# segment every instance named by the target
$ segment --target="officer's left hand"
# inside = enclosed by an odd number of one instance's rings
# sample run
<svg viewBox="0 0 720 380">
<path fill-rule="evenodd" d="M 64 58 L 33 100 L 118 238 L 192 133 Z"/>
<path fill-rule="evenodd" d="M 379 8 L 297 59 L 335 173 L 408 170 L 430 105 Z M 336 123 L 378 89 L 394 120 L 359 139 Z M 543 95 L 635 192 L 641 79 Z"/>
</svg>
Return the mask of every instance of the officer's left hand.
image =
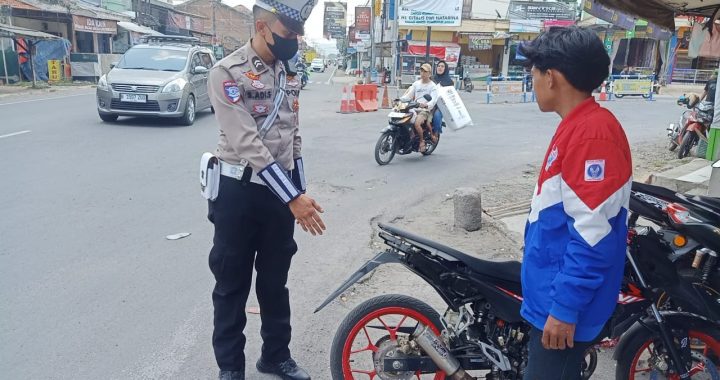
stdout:
<svg viewBox="0 0 720 380">
<path fill-rule="evenodd" d="M 545 349 L 558 349 L 563 350 L 567 347 L 571 349 L 574 345 L 574 340 L 575 324 L 566 323 L 559 320 L 550 315 L 545 323 L 542 339 L 542 344 Z"/>
<path fill-rule="evenodd" d="M 322 219 L 319 214 L 325 212 L 315 200 L 304 194 L 303 194 L 289 203 L 290 210 L 296 219 L 298 224 L 302 227 L 305 232 L 309 232 L 314 236 L 323 234 L 323 232 L 326 228 Z"/>
</svg>

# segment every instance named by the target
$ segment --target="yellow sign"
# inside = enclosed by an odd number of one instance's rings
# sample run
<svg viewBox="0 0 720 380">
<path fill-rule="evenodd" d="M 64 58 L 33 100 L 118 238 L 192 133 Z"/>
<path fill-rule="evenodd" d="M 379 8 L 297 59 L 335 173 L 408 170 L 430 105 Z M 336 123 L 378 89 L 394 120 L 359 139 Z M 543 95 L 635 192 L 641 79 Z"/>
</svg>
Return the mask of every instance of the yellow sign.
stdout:
<svg viewBox="0 0 720 380">
<path fill-rule="evenodd" d="M 374 4 L 375 10 L 374 8 L 374 13 L 376 17 L 380 17 L 381 16 L 382 8 L 382 4 L 383 0 L 374 0 Z"/>
<path fill-rule="evenodd" d="M 61 61 L 57 60 L 49 60 L 48 63 L 48 73 L 49 81 L 60 81 L 62 78 L 62 76 Z"/>
<path fill-rule="evenodd" d="M 652 81 L 647 79 L 618 79 L 613 82 L 614 84 L 613 93 L 621 95 L 640 95 L 649 94 L 652 88 Z"/>
</svg>

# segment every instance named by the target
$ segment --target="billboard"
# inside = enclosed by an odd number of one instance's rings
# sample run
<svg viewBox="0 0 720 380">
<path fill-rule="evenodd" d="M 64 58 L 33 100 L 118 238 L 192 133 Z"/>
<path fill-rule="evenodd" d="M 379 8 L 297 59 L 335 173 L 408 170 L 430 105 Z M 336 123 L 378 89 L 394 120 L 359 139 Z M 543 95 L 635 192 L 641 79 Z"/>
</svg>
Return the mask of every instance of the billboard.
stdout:
<svg viewBox="0 0 720 380">
<path fill-rule="evenodd" d="M 357 32 L 369 32 L 371 27 L 371 13 L 372 11 L 370 7 L 355 7 L 355 27 Z"/>
<path fill-rule="evenodd" d="M 398 16 L 400 25 L 407 26 L 460 26 L 462 17 L 463 0 L 447 0 L 443 1 L 429 0 L 400 0 Z"/>
<path fill-rule="evenodd" d="M 583 9 L 588 13 L 600 19 L 613 24 L 621 28 L 629 30 L 634 30 L 635 26 L 635 21 L 634 17 L 601 4 L 594 0 L 583 0 Z"/>
<path fill-rule="evenodd" d="M 544 2 L 516 1 L 514 0 L 510 2 L 508 13 L 509 12 L 509 19 L 535 20 L 575 20 L 576 16 L 576 12 L 574 6 L 558 2 Z"/>
<path fill-rule="evenodd" d="M 344 38 L 346 35 L 346 17 L 347 3 L 339 2 L 324 2 L 324 16 L 323 35 L 327 38 Z"/>
</svg>

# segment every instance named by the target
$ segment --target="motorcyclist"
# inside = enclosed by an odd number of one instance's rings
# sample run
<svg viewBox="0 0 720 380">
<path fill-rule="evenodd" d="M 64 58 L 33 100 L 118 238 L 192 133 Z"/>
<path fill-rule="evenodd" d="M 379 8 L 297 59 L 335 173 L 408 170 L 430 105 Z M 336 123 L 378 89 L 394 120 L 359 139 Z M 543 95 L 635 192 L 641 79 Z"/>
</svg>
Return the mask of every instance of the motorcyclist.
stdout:
<svg viewBox="0 0 720 380">
<path fill-rule="evenodd" d="M 433 80 L 438 86 L 442 87 L 449 86 L 454 87 L 454 83 L 449 74 L 449 69 L 447 63 L 443 60 L 437 62 L 435 74 Z M 432 131 L 431 138 L 434 144 L 437 142 L 440 133 L 442 133 L 442 122 L 443 116 L 440 110 L 436 107 L 433 114 L 432 123 Z"/>
<path fill-rule="evenodd" d="M 414 129 L 420 141 L 418 150 L 422 153 L 426 151 L 424 136 L 424 130 L 428 125 L 431 118 L 431 111 L 433 110 L 438 99 L 438 94 L 436 84 L 431 80 L 432 66 L 427 63 L 423 63 L 420 68 L 421 79 L 413 83 L 403 96 L 399 99 L 402 101 L 416 101 L 421 107 L 413 110 L 415 114 L 413 117 Z M 432 98 L 428 101 L 423 97 L 427 94 Z"/>
</svg>

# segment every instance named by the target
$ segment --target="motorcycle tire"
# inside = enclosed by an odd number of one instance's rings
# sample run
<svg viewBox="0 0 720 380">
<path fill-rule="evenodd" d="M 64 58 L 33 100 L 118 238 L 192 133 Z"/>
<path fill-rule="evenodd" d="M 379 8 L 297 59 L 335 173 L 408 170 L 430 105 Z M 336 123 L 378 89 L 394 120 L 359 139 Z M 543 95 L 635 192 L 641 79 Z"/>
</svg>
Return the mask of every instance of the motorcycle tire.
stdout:
<svg viewBox="0 0 720 380">
<path fill-rule="evenodd" d="M 397 151 L 397 141 L 395 140 L 396 136 L 389 132 L 386 132 L 381 135 L 376 144 L 375 151 L 375 159 L 378 165 L 382 166 L 386 165 L 390 163 L 394 157 Z M 385 151 L 390 155 L 384 160 L 381 156 L 381 151 L 386 143 L 392 144 L 389 151 Z M 390 142 L 386 141 L 391 138 Z"/>
<path fill-rule="evenodd" d="M 378 318 L 389 314 L 407 316 L 428 326 L 438 335 L 444 329 L 438 312 L 424 302 L 408 296 L 395 294 L 379 296 L 366 301 L 356 307 L 344 318 L 335 335 L 330 349 L 330 367 L 333 380 L 348 380 L 353 378 L 350 365 L 353 364 L 349 353 L 352 348 L 354 339 L 361 336 L 367 323 L 375 321 L 380 325 Z M 434 380 L 445 379 L 445 374 L 439 370 Z M 368 347 L 377 344 L 377 342 L 370 342 Z M 369 341 L 370 336 L 366 335 Z"/>
<path fill-rule="evenodd" d="M 432 154 L 435 150 L 439 144 L 441 136 L 441 134 L 438 134 L 438 138 L 436 143 L 432 143 L 432 141 L 428 139 L 427 141 L 426 139 L 426 151 L 421 153 L 425 156 L 428 156 Z"/>
<path fill-rule="evenodd" d="M 673 151 L 678 147 L 678 145 L 674 140 L 670 140 L 672 141 L 669 141 L 667 146 L 668 150 L 672 152 Z"/>
<path fill-rule="evenodd" d="M 660 339 L 647 329 L 641 334 L 637 334 L 630 339 L 626 344 L 624 353 L 618 359 L 616 367 L 616 380 L 637 380 L 636 373 L 631 373 L 639 364 L 641 354 L 650 348 L 650 344 Z M 713 327 L 707 327 L 700 330 L 689 330 L 689 334 L 691 338 L 701 341 L 706 344 L 710 344 L 716 347 L 720 345 L 720 329 Z M 720 355 L 720 350 L 715 350 L 706 354 L 707 357 L 714 359 L 712 368 L 708 365 L 708 369 L 713 371 L 709 379 L 716 380 L 720 380 L 720 376 L 717 372 L 718 361 L 717 360 Z M 648 370 L 644 369 L 641 371 L 645 372 Z M 657 345 L 653 348 L 657 349 Z"/>
<path fill-rule="evenodd" d="M 693 131 L 687 131 L 683 137 L 682 141 L 679 148 L 677 157 L 680 159 L 690 156 L 690 151 L 695 142 L 697 138 L 697 134 Z"/>
</svg>

